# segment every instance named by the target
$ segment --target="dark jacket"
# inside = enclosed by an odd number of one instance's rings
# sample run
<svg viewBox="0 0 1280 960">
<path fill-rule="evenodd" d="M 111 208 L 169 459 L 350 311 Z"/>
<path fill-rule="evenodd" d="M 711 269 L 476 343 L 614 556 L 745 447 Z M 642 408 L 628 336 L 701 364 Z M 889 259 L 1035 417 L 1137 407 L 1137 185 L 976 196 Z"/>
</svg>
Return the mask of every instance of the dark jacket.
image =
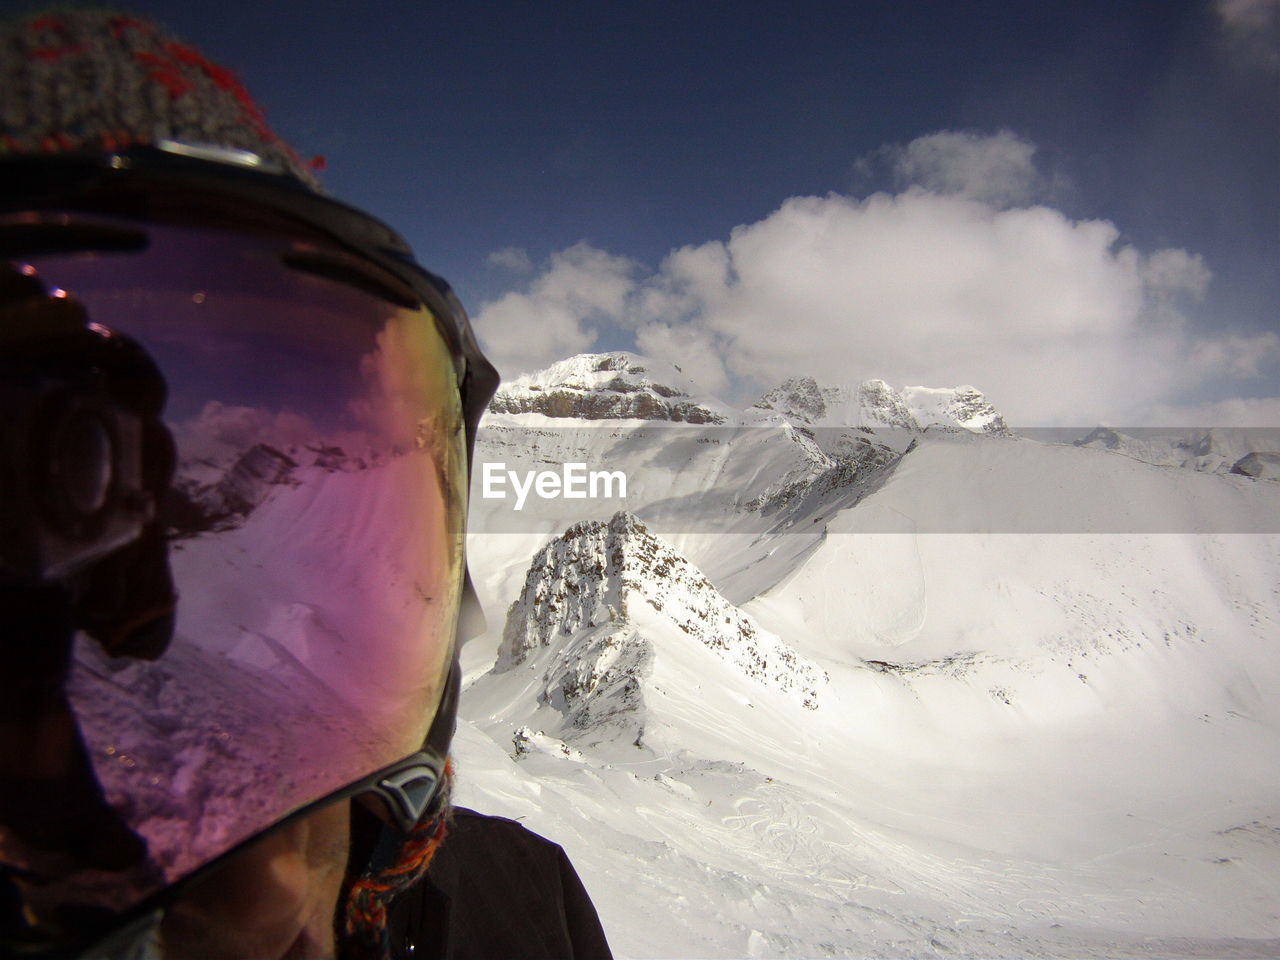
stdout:
<svg viewBox="0 0 1280 960">
<path fill-rule="evenodd" d="M 595 908 L 562 848 L 511 820 L 481 814 L 457 807 L 448 835 L 431 864 L 426 879 L 394 901 L 389 918 L 392 956 L 409 960 L 505 960 L 545 958 L 560 960 L 609 960 L 611 954 Z"/>
</svg>

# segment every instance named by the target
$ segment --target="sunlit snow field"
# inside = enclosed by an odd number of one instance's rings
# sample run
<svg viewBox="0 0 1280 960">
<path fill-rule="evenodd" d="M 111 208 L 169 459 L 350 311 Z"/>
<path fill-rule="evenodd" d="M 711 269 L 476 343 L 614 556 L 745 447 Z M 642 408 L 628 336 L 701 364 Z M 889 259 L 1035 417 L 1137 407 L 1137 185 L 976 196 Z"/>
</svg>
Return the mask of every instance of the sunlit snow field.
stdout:
<svg viewBox="0 0 1280 960">
<path fill-rule="evenodd" d="M 798 499 L 772 526 L 676 524 L 671 510 L 640 535 L 595 528 L 606 573 L 593 577 L 580 545 L 552 545 L 540 584 L 524 581 L 531 557 L 559 530 L 485 533 L 487 503 L 473 503 L 472 565 L 489 619 L 488 631 L 463 649 L 467 688 L 456 745 L 459 803 L 519 820 L 565 846 L 594 897 L 616 954 L 627 957 L 846 956 L 1280 956 L 1280 538 L 1271 531 L 1280 513 L 1280 483 L 1155 466 L 1116 453 L 1009 438 L 926 439 L 868 486 L 816 499 Z M 752 676 L 731 653 L 738 629 L 719 647 L 690 627 L 709 607 L 699 570 L 749 618 L 755 642 L 768 635 L 825 673 L 813 707 L 782 681 L 785 664 Z M 796 446 L 754 440 L 743 501 L 796 472 Z M 714 489 L 734 461 L 709 444 L 664 481 L 672 491 Z M 527 651 L 496 669 L 509 604 L 524 592 L 541 600 L 513 611 Z M 595 461 L 645 471 L 616 433 L 600 429 Z M 567 631 L 547 624 L 546 602 L 583 614 Z M 510 436 L 479 456 L 520 457 Z"/>
</svg>

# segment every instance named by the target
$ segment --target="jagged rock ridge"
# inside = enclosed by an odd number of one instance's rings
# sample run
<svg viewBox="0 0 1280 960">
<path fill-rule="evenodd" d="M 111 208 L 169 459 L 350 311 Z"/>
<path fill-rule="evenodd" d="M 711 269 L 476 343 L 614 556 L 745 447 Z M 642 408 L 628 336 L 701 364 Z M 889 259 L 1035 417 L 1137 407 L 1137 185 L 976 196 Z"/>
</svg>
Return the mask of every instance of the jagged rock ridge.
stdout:
<svg viewBox="0 0 1280 960">
<path fill-rule="evenodd" d="M 753 405 L 757 409 L 774 410 L 791 419 L 811 424 L 818 422 L 827 417 L 827 399 L 833 399 L 831 390 L 824 391 L 812 377 L 800 376 L 787 379 L 783 383 L 762 395 Z"/>
<path fill-rule="evenodd" d="M 802 499 L 821 499 L 835 492 L 868 482 L 882 469 L 898 461 L 901 455 L 888 447 L 864 437 L 849 438 L 841 454 L 830 459 L 827 467 L 814 475 L 791 480 L 747 502 L 746 509 L 768 515 Z"/>
<path fill-rule="evenodd" d="M 308 466 L 326 472 L 354 472 L 365 469 L 370 465 L 366 458 L 351 456 L 337 445 L 314 442 L 285 451 L 266 443 L 257 443 L 235 458 L 225 462 L 205 457 L 181 463 L 163 508 L 163 520 L 173 536 L 190 536 L 207 530 L 226 530 L 239 525 L 278 488 L 297 488 L 303 483 L 298 474 Z"/>
<path fill-rule="evenodd" d="M 811 376 L 792 377 L 764 394 L 753 406 L 757 409 L 776 411 L 793 422 L 814 426 L 843 427 L 901 430 L 918 433 L 928 428 L 940 427 L 994 435 L 1009 435 L 1010 431 L 1003 418 L 980 391 L 968 385 L 951 388 L 904 387 L 900 392 L 881 379 L 866 379 L 855 388 L 842 386 L 822 387 Z"/>
<path fill-rule="evenodd" d="M 907 387 L 899 391 L 880 379 L 867 379 L 856 387 L 821 387 L 813 377 L 793 377 L 763 395 L 751 408 L 780 415 L 799 432 L 811 438 L 826 460 L 812 475 L 789 479 L 748 502 L 747 509 L 768 514 L 797 501 L 819 498 L 870 479 L 876 472 L 898 460 L 925 431 L 1002 436 L 1012 435 L 1005 421 L 980 391 L 968 386 L 942 389 Z"/>
<path fill-rule="evenodd" d="M 1254 452 L 1247 455 L 1234 464 L 1231 473 L 1252 477 L 1258 479 L 1280 480 L 1280 453 L 1260 452 Z"/>
<path fill-rule="evenodd" d="M 532 560 L 521 596 L 510 606 L 494 672 L 510 671 L 544 648 L 559 647 L 547 671 L 543 699 L 565 713 L 573 726 L 586 727 L 636 709 L 641 702 L 643 682 L 673 627 L 756 681 L 790 695 L 814 710 L 827 675 L 776 637 L 759 628 L 751 617 L 723 598 L 695 566 L 652 533 L 635 516 L 621 511 L 608 522 L 592 521 L 576 524 L 543 548 Z"/>
<path fill-rule="evenodd" d="M 857 393 L 859 413 L 859 419 L 863 425 L 877 426 L 878 425 L 917 432 L 922 429 L 920 423 L 907 406 L 902 396 L 881 379 L 871 379 L 863 382 L 858 388 Z"/>
<path fill-rule="evenodd" d="M 260 443 L 250 448 L 224 468 L 208 459 L 182 465 L 164 509 L 166 525 L 179 535 L 188 535 L 211 529 L 224 529 L 238 525 L 279 486 L 299 486 L 295 473 L 299 463 L 292 457 L 271 445 Z"/>
<path fill-rule="evenodd" d="M 693 385 L 677 366 L 657 363 L 626 352 L 584 354 L 559 362 L 542 371 L 515 379 L 501 388 L 489 405 L 490 412 L 515 414 L 536 413 L 555 418 L 661 420 L 696 424 L 721 423 L 726 419 L 713 402 L 696 398 L 691 392 Z"/>
</svg>

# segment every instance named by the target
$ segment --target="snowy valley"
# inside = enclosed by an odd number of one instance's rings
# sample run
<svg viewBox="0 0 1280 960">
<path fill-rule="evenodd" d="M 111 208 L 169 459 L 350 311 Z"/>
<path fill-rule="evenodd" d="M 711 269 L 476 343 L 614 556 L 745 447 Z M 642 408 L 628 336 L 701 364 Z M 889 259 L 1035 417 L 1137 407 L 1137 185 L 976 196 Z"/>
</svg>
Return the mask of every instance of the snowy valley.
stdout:
<svg viewBox="0 0 1280 960">
<path fill-rule="evenodd" d="M 1102 434 L 1056 445 L 1021 438 L 975 388 L 895 390 L 880 380 L 840 389 L 792 379 L 743 411 L 699 395 L 679 370 L 625 353 L 576 357 L 503 388 L 482 428 L 477 459 L 535 466 L 575 460 L 628 473 L 627 498 L 540 502 L 514 522 L 510 502 L 473 496 L 470 556 L 489 626 L 462 651 L 467 684 L 457 742 L 460 803 L 520 820 L 564 844 L 584 877 L 619 956 L 1271 956 L 1280 944 L 1280 483 L 1232 467 L 1247 455 L 1269 463 L 1268 437 L 1250 437 L 1232 459 L 1170 463 L 1170 447 L 1114 450 Z"/>
</svg>

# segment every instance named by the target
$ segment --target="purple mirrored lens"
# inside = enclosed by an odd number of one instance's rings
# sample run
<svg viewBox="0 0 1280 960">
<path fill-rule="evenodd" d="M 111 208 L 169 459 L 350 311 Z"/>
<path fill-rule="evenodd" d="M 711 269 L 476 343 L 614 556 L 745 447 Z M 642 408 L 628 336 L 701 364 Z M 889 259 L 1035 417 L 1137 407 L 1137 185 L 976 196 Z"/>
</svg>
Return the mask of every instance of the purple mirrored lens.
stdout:
<svg viewBox="0 0 1280 960">
<path fill-rule="evenodd" d="M 37 916 L 75 907 L 123 909 L 172 883 L 291 813 L 419 749 L 430 725 L 451 659 L 461 569 L 466 444 L 453 360 L 429 313 L 333 256 L 274 235 L 150 226 L 146 253 L 80 253 L 32 260 L 50 296 L 26 313 L 0 306 L 10 328 L 30 331 L 29 344 L 5 368 L 16 417 L 6 442 L 17 453 L 7 493 L 29 500 L 24 517 L 10 518 L 17 548 L 4 558 L 10 581 L 26 576 L 29 587 L 5 592 L 10 638 L 0 656 L 0 782 L 0 859 Z"/>
</svg>

